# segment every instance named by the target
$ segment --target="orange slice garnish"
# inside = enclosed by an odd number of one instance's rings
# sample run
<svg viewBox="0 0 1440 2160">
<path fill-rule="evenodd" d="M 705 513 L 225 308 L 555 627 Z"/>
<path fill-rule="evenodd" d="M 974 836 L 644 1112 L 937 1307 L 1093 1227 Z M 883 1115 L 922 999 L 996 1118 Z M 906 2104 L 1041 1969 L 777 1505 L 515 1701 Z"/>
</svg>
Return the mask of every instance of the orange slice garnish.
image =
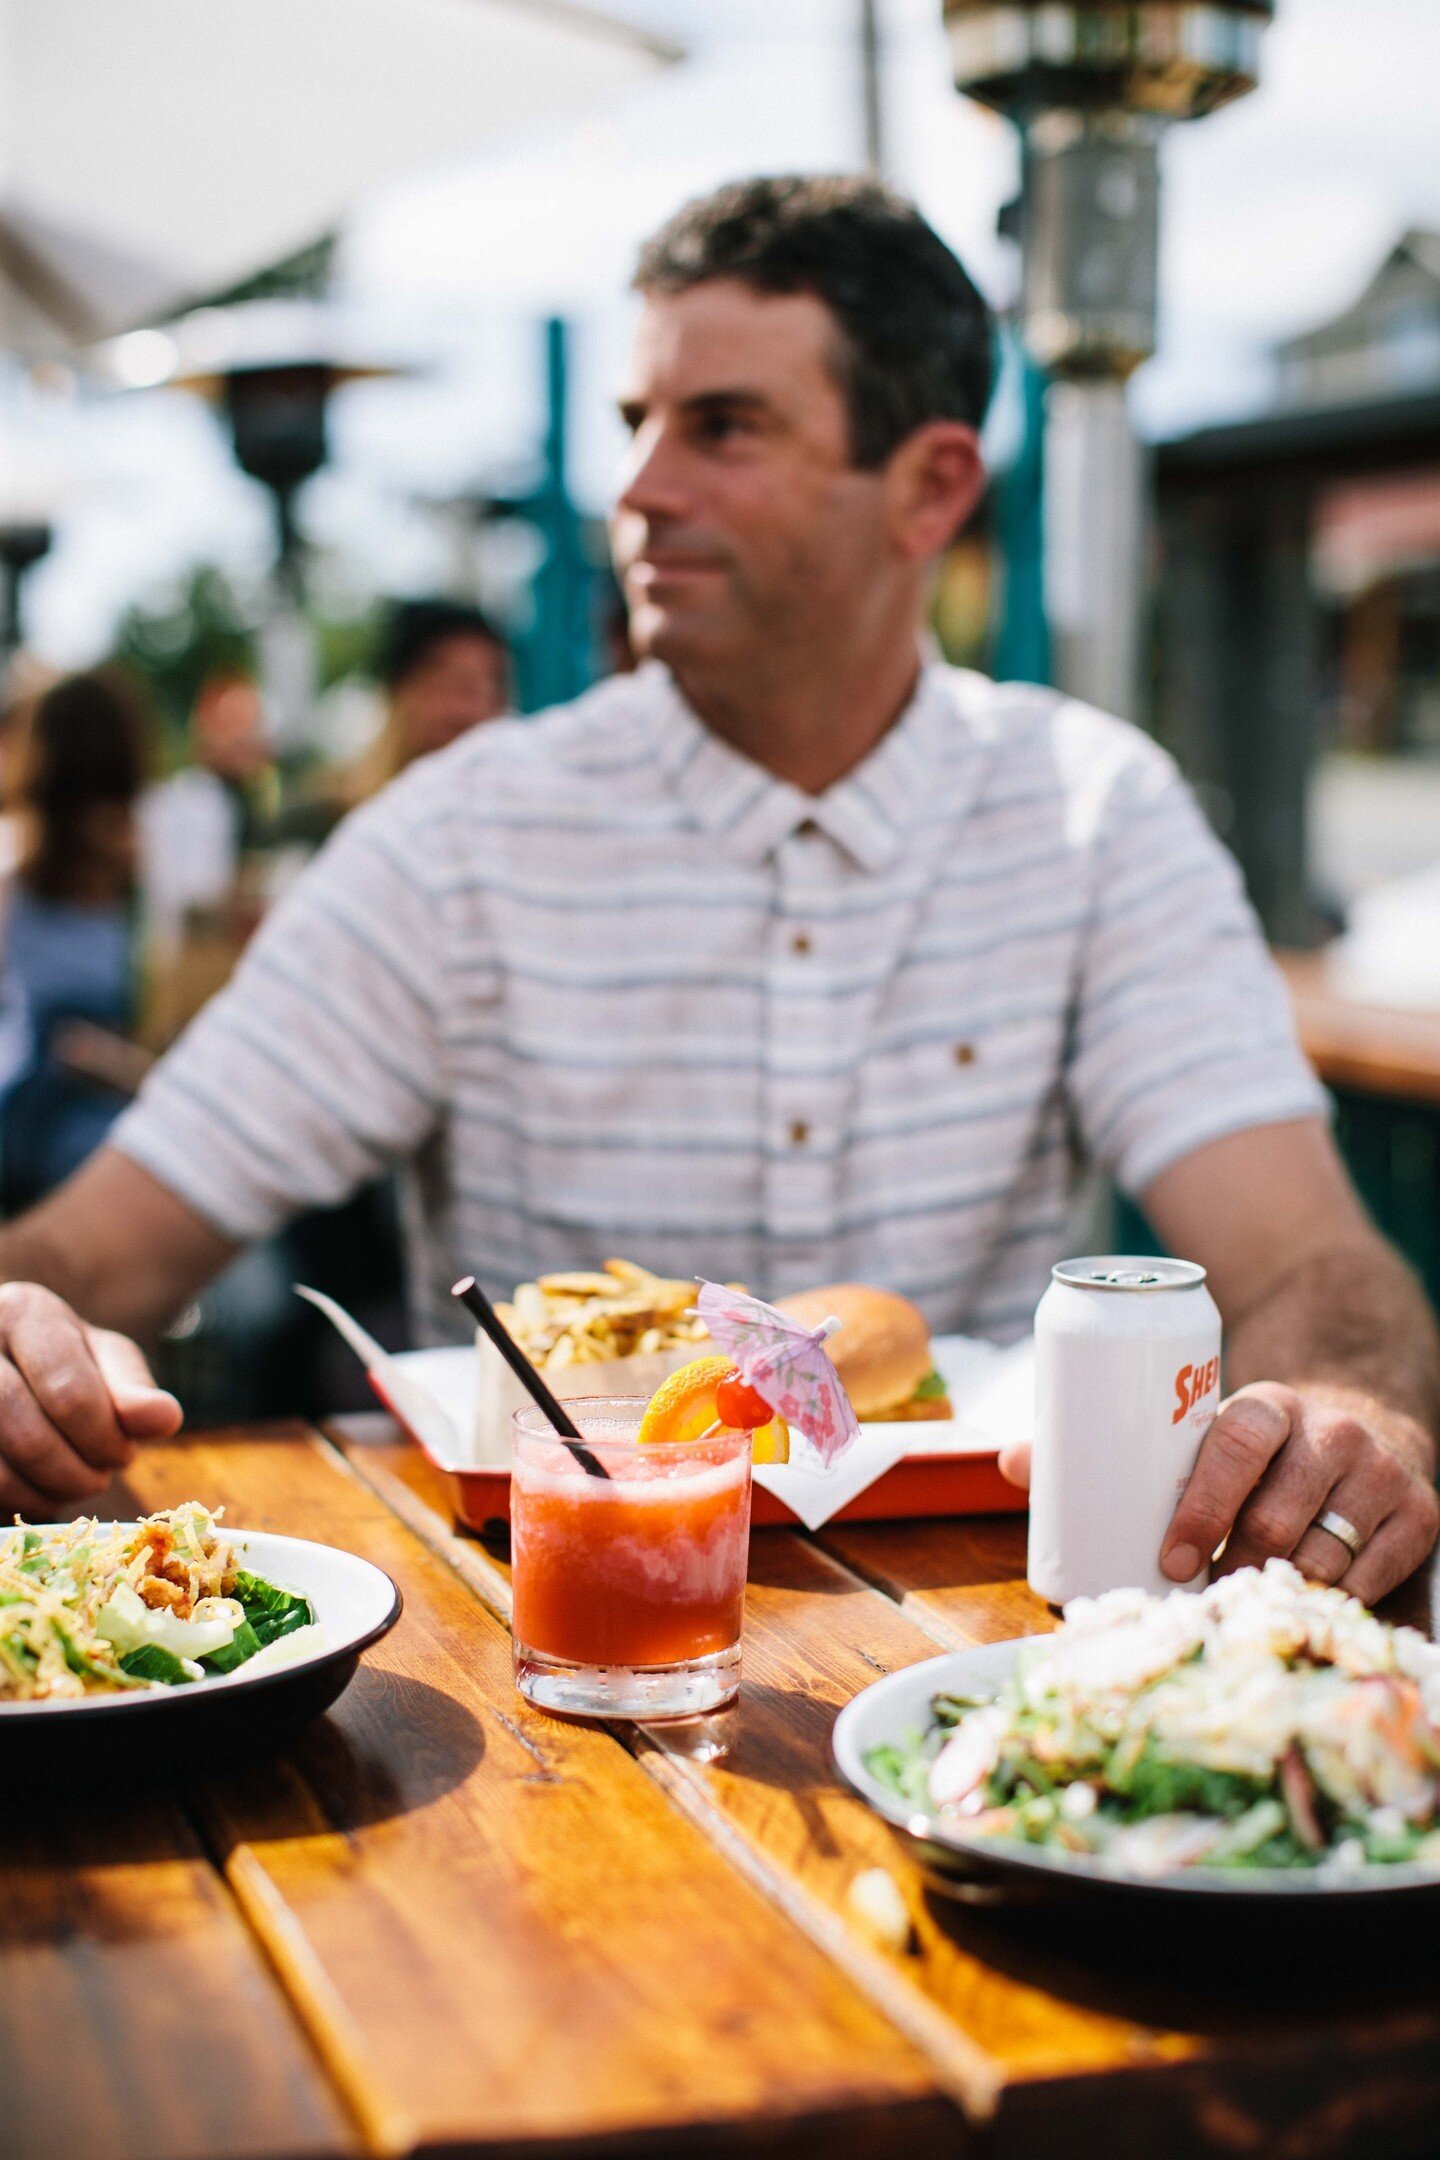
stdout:
<svg viewBox="0 0 1440 2160">
<path fill-rule="evenodd" d="M 786 1420 L 776 1414 L 764 1425 L 755 1429 L 752 1435 L 752 1460 L 758 1464 L 785 1464 L 790 1460 L 790 1432 Z"/>
<path fill-rule="evenodd" d="M 637 1432 L 640 1444 L 675 1444 L 697 1440 L 711 1427 L 720 1424 L 717 1396 L 720 1383 L 735 1376 L 735 1367 L 729 1358 L 714 1355 L 690 1361 L 666 1378 L 649 1401 Z"/>
<path fill-rule="evenodd" d="M 719 1404 L 720 1390 L 738 1381 L 737 1369 L 731 1360 L 718 1355 L 693 1360 L 667 1377 L 649 1401 L 636 1434 L 640 1444 L 681 1444 L 699 1439 L 712 1430 L 738 1429 L 727 1426 Z M 776 1416 L 754 1430 L 752 1453 L 756 1462 L 786 1462 L 789 1458 L 789 1432 L 784 1420 Z"/>
</svg>

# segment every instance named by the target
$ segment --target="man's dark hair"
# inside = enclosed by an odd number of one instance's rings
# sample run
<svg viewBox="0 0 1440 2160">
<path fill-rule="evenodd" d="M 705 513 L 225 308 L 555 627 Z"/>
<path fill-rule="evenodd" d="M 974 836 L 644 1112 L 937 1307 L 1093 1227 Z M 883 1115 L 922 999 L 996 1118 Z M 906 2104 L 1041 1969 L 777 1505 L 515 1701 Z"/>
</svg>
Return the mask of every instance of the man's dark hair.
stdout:
<svg viewBox="0 0 1440 2160">
<path fill-rule="evenodd" d="M 643 248 L 633 285 L 642 295 L 667 295 L 716 278 L 735 278 L 764 293 L 812 293 L 828 307 L 839 327 L 837 375 L 848 404 L 852 454 L 860 468 L 878 468 L 907 436 L 927 421 L 948 417 L 979 428 L 989 400 L 993 374 L 992 324 L 987 306 L 960 263 L 911 203 L 873 181 L 855 178 L 788 176 L 736 182 L 683 207 Z"/>
<path fill-rule="evenodd" d="M 492 644 L 508 655 L 508 647 L 502 634 L 478 607 L 444 598 L 398 602 L 390 612 L 382 632 L 376 664 L 379 680 L 393 691 L 422 666 L 436 645 L 455 637 L 475 637 Z"/>
</svg>

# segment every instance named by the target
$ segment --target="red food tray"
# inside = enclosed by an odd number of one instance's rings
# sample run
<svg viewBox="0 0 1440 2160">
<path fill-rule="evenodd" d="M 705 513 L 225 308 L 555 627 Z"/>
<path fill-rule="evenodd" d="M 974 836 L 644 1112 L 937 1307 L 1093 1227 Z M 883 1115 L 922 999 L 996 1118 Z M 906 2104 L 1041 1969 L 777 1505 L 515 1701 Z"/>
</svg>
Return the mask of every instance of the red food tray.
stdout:
<svg viewBox="0 0 1440 2160">
<path fill-rule="evenodd" d="M 929 1453 L 901 1459 L 836 1512 L 831 1521 L 849 1522 L 1024 1512 L 1025 1495 L 1000 1475 L 996 1450 L 971 1448 L 949 1453 Z M 508 1468 L 459 1465 L 432 1446 L 414 1418 L 407 1416 L 386 1386 L 385 1370 L 372 1367 L 368 1375 L 375 1392 L 449 1483 L 458 1520 L 473 1530 L 510 1519 L 510 1477 Z M 800 1518 L 777 1496 L 757 1483 L 753 1490 L 752 1521 L 755 1525 L 798 1525 Z"/>
<path fill-rule="evenodd" d="M 922 1457 L 902 1460 L 829 1518 L 833 1523 L 1024 1512 L 1025 1495 L 1000 1475 L 995 1454 Z M 509 1470 L 457 1468 L 430 1457 L 451 1486 L 457 1518 L 473 1530 L 510 1517 Z M 799 1519 L 780 1497 L 755 1484 L 752 1501 L 752 1526 L 799 1525 Z"/>
</svg>

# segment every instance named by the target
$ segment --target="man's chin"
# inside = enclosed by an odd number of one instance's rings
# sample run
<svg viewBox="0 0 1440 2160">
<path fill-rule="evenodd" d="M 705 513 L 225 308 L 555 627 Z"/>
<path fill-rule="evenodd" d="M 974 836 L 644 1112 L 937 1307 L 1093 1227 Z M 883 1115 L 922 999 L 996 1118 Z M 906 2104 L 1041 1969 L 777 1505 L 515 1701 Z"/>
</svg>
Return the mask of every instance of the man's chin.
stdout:
<svg viewBox="0 0 1440 2160">
<path fill-rule="evenodd" d="M 631 642 L 638 659 L 655 659 L 681 675 L 689 668 L 723 665 L 735 642 L 725 636 L 721 626 L 686 611 L 649 607 L 636 611 L 631 620 Z"/>
</svg>

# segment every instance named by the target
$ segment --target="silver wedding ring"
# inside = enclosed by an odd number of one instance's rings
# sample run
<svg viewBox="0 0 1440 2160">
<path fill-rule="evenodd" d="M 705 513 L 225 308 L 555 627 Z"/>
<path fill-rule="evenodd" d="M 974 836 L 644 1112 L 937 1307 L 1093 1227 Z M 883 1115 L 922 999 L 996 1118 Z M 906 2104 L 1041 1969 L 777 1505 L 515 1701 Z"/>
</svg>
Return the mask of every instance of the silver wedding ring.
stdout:
<svg viewBox="0 0 1440 2160">
<path fill-rule="evenodd" d="M 1328 1510 L 1318 1518 L 1315 1527 L 1328 1533 L 1338 1540 L 1356 1557 L 1360 1555 L 1366 1541 L 1351 1522 L 1336 1510 Z"/>
</svg>

